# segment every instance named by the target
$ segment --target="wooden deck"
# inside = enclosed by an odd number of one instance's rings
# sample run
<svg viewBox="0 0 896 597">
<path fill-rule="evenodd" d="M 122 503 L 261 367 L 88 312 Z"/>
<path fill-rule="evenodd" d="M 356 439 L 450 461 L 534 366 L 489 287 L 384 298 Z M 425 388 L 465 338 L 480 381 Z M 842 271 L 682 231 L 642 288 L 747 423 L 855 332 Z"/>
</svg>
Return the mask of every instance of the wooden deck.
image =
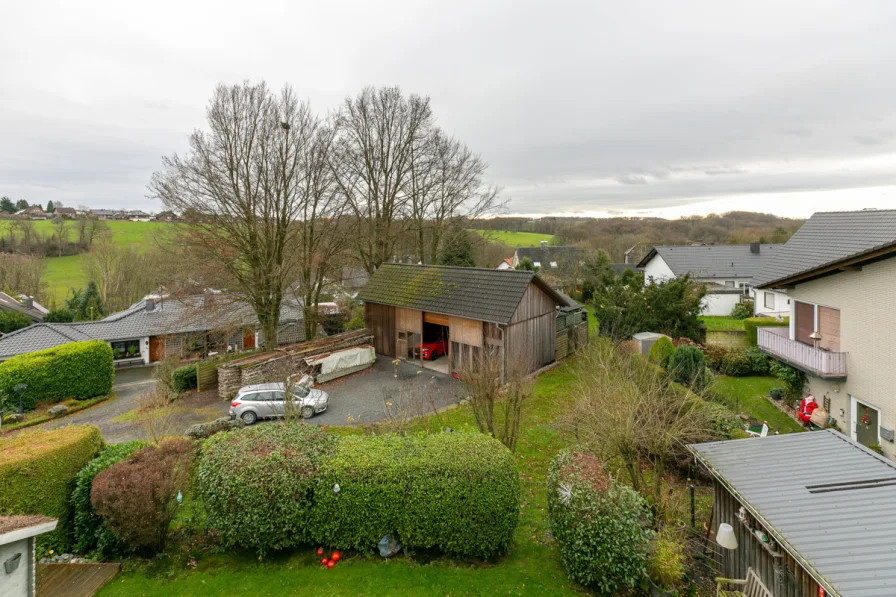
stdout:
<svg viewBox="0 0 896 597">
<path fill-rule="evenodd" d="M 92 597 L 116 575 L 120 569 L 120 564 L 114 563 L 62 564 L 37 564 L 37 597 Z"/>
</svg>

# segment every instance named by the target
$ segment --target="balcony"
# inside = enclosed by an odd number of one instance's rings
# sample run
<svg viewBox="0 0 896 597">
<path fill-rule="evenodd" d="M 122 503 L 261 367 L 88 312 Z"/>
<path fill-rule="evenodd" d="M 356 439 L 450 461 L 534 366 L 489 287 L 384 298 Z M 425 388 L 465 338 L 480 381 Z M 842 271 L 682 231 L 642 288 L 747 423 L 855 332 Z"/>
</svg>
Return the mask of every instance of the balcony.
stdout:
<svg viewBox="0 0 896 597">
<path fill-rule="evenodd" d="M 831 351 L 818 348 L 790 339 L 788 328 L 784 327 L 757 328 L 757 342 L 759 349 L 771 356 L 796 368 L 821 378 L 833 380 L 844 380 L 847 376 L 847 353 Z"/>
</svg>

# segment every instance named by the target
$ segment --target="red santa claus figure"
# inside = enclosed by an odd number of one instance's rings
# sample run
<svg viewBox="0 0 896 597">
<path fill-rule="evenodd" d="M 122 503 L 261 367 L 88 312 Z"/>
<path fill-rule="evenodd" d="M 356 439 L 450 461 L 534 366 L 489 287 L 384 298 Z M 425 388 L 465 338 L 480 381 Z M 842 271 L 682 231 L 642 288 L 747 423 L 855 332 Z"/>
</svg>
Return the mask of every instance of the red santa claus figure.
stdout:
<svg viewBox="0 0 896 597">
<path fill-rule="evenodd" d="M 814 396 L 812 394 L 808 394 L 800 403 L 798 415 L 800 420 L 802 421 L 804 425 L 808 425 L 812 414 L 817 407 Z"/>
</svg>

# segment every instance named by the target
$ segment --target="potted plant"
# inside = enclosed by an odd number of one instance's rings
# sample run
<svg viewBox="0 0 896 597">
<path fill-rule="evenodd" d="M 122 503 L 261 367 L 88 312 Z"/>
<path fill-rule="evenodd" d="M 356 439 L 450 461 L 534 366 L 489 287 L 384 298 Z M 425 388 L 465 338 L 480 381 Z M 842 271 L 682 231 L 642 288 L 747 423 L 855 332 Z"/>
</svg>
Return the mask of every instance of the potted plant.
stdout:
<svg viewBox="0 0 896 597">
<path fill-rule="evenodd" d="M 770 391 L 770 395 L 773 399 L 777 400 L 781 400 L 783 398 L 784 392 L 783 388 L 772 388 Z"/>
<path fill-rule="evenodd" d="M 657 537 L 647 561 L 648 577 L 651 597 L 673 597 L 676 593 L 676 588 L 682 581 L 686 572 L 683 542 L 676 536 L 664 529 Z"/>
</svg>

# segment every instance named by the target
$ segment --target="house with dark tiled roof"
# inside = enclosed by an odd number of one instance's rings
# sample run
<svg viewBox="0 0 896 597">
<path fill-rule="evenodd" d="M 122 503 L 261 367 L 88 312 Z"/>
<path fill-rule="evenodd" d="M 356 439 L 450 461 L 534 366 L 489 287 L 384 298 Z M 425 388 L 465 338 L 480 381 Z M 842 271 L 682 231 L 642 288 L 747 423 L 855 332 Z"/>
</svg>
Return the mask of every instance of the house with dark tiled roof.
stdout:
<svg viewBox="0 0 896 597">
<path fill-rule="evenodd" d="M 681 277 L 687 274 L 706 285 L 707 293 L 703 301 L 703 315 L 728 316 L 736 304 L 748 299 L 753 301 L 755 314 L 771 316 L 786 314 L 789 310 L 789 300 L 785 291 L 771 288 L 758 294 L 754 289 L 754 278 L 784 245 L 757 243 L 734 245 L 658 245 L 651 248 L 637 265 L 644 271 L 645 283 Z"/>
<path fill-rule="evenodd" d="M 571 350 L 587 341 L 587 314 L 583 308 L 554 289 L 532 271 L 402 264 L 381 265 L 357 297 L 365 302 L 366 325 L 374 334 L 376 352 L 388 357 L 405 359 L 447 373 L 455 374 L 472 365 L 490 350 L 501 356 L 502 374 L 511 367 L 523 367 L 528 371 L 533 371 L 567 354 Z"/>
<path fill-rule="evenodd" d="M 100 340 L 108 342 L 112 347 L 116 366 L 141 365 L 161 360 L 167 356 L 186 358 L 207 356 L 211 354 L 247 350 L 260 345 L 263 341 L 257 318 L 249 306 L 226 295 L 210 293 L 179 298 L 151 294 L 127 309 L 96 321 L 68 323 L 37 323 L 0 337 L 0 361 L 18 355 L 77 341 Z M 303 316 L 297 304 L 284 299 L 277 339 L 281 345 L 305 341 Z"/>
<path fill-rule="evenodd" d="M 6 310 L 20 313 L 28 317 L 34 322 L 42 321 L 49 311 L 37 302 L 31 296 L 21 295 L 17 298 L 10 295 L 4 292 L 0 292 L 0 310 Z"/>
<path fill-rule="evenodd" d="M 539 273 L 542 278 L 554 288 L 559 290 L 574 291 L 579 284 L 586 258 L 586 252 L 583 247 L 573 246 L 549 246 L 547 241 L 542 241 L 538 247 L 522 247 L 515 250 L 511 263 L 512 268 L 516 268 L 525 260 L 529 260 Z"/>
<path fill-rule="evenodd" d="M 879 446 L 886 456 L 896 459 L 896 397 L 892 391 L 896 380 L 896 310 L 893 297 L 896 293 L 896 210 L 868 210 L 864 211 L 815 213 L 785 244 L 755 278 L 758 289 L 785 288 L 791 300 L 789 327 L 757 329 L 757 342 L 760 349 L 775 358 L 805 372 L 807 376 L 806 390 L 847 435 L 864 446 Z"/>
<path fill-rule="evenodd" d="M 77 213 L 75 209 L 70 207 L 56 207 L 54 211 L 54 215 L 66 218 L 73 218 L 77 217 Z"/>
</svg>

